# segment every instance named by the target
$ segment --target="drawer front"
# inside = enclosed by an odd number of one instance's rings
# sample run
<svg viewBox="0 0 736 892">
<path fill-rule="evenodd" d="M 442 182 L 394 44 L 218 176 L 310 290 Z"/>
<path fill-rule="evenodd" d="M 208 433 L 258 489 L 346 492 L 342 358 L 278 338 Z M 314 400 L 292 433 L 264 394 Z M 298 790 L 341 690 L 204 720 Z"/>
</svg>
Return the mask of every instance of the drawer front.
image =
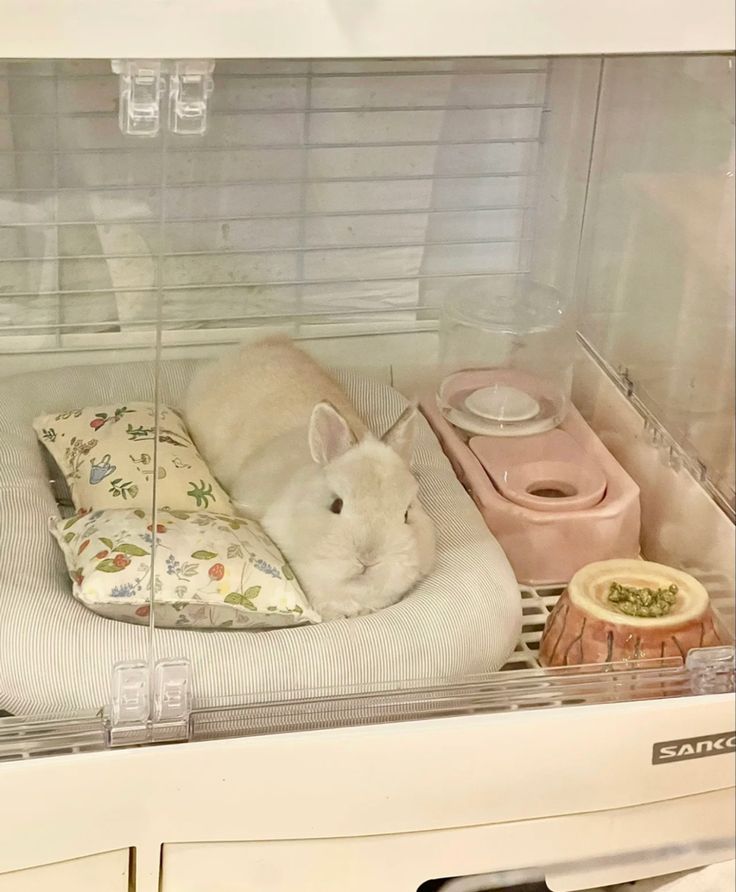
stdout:
<svg viewBox="0 0 736 892">
<path fill-rule="evenodd" d="M 52 864 L 0 874 L 0 892 L 128 892 L 129 866 L 129 849 L 119 850 Z"/>
<path fill-rule="evenodd" d="M 413 892 L 428 879 L 530 868 L 548 877 L 551 887 L 560 890 L 588 889 L 592 875 L 608 884 L 694 867 L 733 857 L 734 789 L 730 789 L 642 806 L 554 818 L 417 833 L 306 840 L 282 840 L 251 842 L 178 843 L 164 846 L 161 892 L 340 892 Z"/>
</svg>

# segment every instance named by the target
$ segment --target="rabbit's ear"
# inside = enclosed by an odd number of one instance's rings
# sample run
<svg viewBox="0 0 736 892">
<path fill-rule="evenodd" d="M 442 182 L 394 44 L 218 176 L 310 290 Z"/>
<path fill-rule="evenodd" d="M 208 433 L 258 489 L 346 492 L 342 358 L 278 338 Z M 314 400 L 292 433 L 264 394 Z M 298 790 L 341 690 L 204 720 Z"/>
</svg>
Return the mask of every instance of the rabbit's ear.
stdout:
<svg viewBox="0 0 736 892">
<path fill-rule="evenodd" d="M 325 465 L 342 455 L 357 442 L 356 438 L 346 420 L 332 404 L 325 400 L 315 405 L 311 415 L 308 433 L 308 441 L 311 454 L 314 461 L 321 465 Z"/>
<path fill-rule="evenodd" d="M 416 432 L 416 426 L 418 411 L 416 405 L 411 404 L 404 411 L 396 422 L 382 437 L 382 441 L 396 451 L 408 464 L 412 457 Z"/>
</svg>

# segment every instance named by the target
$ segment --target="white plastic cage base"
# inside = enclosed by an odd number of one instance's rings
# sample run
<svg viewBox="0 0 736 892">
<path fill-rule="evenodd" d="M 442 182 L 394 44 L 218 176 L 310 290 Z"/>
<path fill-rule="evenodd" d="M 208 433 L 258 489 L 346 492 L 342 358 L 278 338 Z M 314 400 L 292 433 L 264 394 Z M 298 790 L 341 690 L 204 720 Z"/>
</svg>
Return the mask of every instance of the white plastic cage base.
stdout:
<svg viewBox="0 0 736 892">
<path fill-rule="evenodd" d="M 188 740 L 202 740 L 386 723 L 432 718 L 598 704 L 608 704 L 733 691 L 733 647 L 711 648 L 696 652 L 714 664 L 707 685 L 702 691 L 694 661 L 674 657 L 603 665 L 571 666 L 544 669 L 538 660 L 539 647 L 545 624 L 565 587 L 524 587 L 519 587 L 522 605 L 522 629 L 515 649 L 500 671 L 456 679 L 400 680 L 379 685 L 355 686 L 339 690 L 293 691 L 224 704 L 195 704 L 188 725 Z M 107 748 L 110 743 L 110 729 L 101 710 L 95 715 L 0 718 L 0 761 L 86 752 Z M 731 666 L 730 674 L 722 672 L 726 663 Z"/>
</svg>

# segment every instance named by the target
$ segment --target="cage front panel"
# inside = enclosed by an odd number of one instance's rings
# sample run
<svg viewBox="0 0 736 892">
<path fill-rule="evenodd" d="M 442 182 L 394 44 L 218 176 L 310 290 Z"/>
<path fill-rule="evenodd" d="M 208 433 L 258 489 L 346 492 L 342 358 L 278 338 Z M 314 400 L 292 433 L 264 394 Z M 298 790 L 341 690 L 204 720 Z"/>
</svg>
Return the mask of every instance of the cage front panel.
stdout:
<svg viewBox="0 0 736 892">
<path fill-rule="evenodd" d="M 153 479 L 156 470 L 157 320 L 159 303 L 160 182 L 139 192 L 127 188 L 129 173 L 136 165 L 135 155 L 125 149 L 116 161 L 94 148 L 94 121 L 102 122 L 108 109 L 98 86 L 106 81 L 101 66 L 69 62 L 3 62 L 0 94 L 0 376 L 2 416 L 2 508 L 0 659 L 0 709 L 13 717 L 4 719 L 2 755 L 12 758 L 46 752 L 77 752 L 106 742 L 105 721 L 141 731 L 149 720 L 149 680 L 153 638 L 150 604 L 153 583 L 151 530 L 155 512 Z M 120 309 L 132 296 L 119 290 L 119 274 L 135 262 L 128 254 L 141 258 L 150 275 L 137 316 L 121 327 Z M 115 251 L 108 240 L 114 231 L 127 231 L 128 248 Z M 160 159 L 162 140 L 153 140 L 148 149 Z M 138 215 L 146 217 L 146 227 L 138 230 L 130 221 Z"/>
<path fill-rule="evenodd" d="M 689 520 L 673 507 L 640 512 L 638 483 L 623 450 L 607 451 L 573 406 L 576 328 L 613 390 L 592 388 L 599 408 L 630 381 L 639 403 L 626 403 L 619 429 L 653 420 L 726 497 L 733 463 L 732 404 L 724 390 L 734 355 L 711 345 L 729 329 L 726 302 L 734 261 L 726 245 L 733 136 L 723 109 L 733 82 L 729 58 L 710 57 L 255 61 L 178 62 L 84 61 L 4 62 L 0 101 L 0 250 L 3 407 L 12 444 L 2 470 L 26 475 L 9 480 L 2 588 L 14 610 L 1 625 L 16 656 L 3 662 L 0 707 L 18 716 L 103 710 L 110 740 L 119 744 L 185 738 L 189 708 L 198 709 L 194 736 L 203 737 L 486 711 L 686 695 L 694 691 L 686 652 L 730 639 L 720 620 L 665 637 L 602 630 L 602 645 L 578 632 L 564 593 L 572 573 L 595 558 L 638 559 L 640 515 L 650 539 L 682 541 Z M 289 336 L 332 372 L 376 437 L 396 423 L 407 398 L 418 398 L 422 411 L 412 467 L 437 540 L 435 567 L 396 603 L 365 615 L 316 615 L 311 571 L 291 538 L 257 515 L 255 529 L 221 469 L 234 463 L 226 450 L 210 464 L 206 436 L 228 425 L 237 397 L 262 388 L 269 369 L 244 365 L 210 401 L 191 431 L 186 389 L 208 362 L 272 333 Z M 698 578 L 712 595 L 731 600 L 733 571 L 707 552 L 697 564 L 670 546 L 667 563 Z M 31 425 L 41 415 L 87 424 L 72 448 L 72 469 L 45 467 L 59 430 Z M 690 236 L 674 199 L 701 183 L 703 218 Z M 53 568 L 54 579 L 21 604 L 18 566 Z M 82 508 L 91 512 L 60 535 L 67 562 L 45 524 Z M 728 684 L 727 660 L 704 667 L 704 687 Z M 256 432 L 284 414 L 274 403 L 247 419 Z M 334 491 L 324 505 L 325 514 L 351 513 L 350 497 Z M 693 469 L 668 467 L 659 494 Z M 33 684 L 19 679 L 21 656 L 34 662 Z M 14 500 L 33 492 L 33 519 Z M 236 433 L 224 439 L 235 454 L 243 446 Z M 542 450 L 519 461 L 528 442 Z M 103 450 L 108 433 L 125 435 Z"/>
</svg>

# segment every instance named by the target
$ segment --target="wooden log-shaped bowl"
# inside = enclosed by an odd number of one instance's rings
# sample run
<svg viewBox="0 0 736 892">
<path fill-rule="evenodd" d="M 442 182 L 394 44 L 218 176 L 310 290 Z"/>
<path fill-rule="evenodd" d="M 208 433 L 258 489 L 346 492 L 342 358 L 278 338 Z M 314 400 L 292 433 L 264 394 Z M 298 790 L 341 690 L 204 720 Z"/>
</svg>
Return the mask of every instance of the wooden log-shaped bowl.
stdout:
<svg viewBox="0 0 736 892">
<path fill-rule="evenodd" d="M 540 645 L 539 661 L 544 667 L 640 660 L 674 656 L 684 658 L 691 648 L 713 646 L 723 643 L 716 628 L 708 594 L 703 586 L 688 574 L 656 563 L 637 560 L 611 560 L 588 564 L 575 574 L 547 621 Z M 675 603 L 667 615 L 656 617 L 641 617 L 625 615 L 607 599 L 612 582 L 631 587 L 657 589 L 675 584 L 678 588 Z"/>
</svg>

